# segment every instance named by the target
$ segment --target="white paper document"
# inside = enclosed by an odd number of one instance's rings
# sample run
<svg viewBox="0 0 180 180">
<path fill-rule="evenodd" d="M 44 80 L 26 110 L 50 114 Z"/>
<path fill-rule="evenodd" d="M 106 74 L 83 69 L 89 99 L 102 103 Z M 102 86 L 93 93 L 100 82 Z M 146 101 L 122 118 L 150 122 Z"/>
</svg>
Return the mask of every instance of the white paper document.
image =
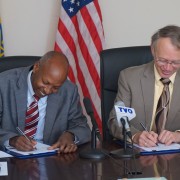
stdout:
<svg viewBox="0 0 180 180">
<path fill-rule="evenodd" d="M 0 176 L 7 176 L 8 175 L 7 162 L 0 162 Z"/>
<path fill-rule="evenodd" d="M 158 142 L 158 146 L 152 147 L 150 147 L 146 148 L 148 147 L 143 147 L 136 144 L 134 144 L 134 146 L 149 152 L 152 151 L 162 151 L 175 150 L 179 150 L 180 148 L 180 144 L 175 143 L 171 143 L 173 144 L 167 146 L 167 145 L 159 143 Z"/>
<path fill-rule="evenodd" d="M 155 177 L 149 178 L 150 177 L 146 178 L 127 178 L 117 179 L 120 180 L 168 180 L 164 177 Z"/>
<path fill-rule="evenodd" d="M 4 158 L 11 157 L 13 156 L 9 154 L 2 151 L 0 151 L 0 158 Z"/>
<path fill-rule="evenodd" d="M 25 151 L 20 151 L 11 146 L 6 147 L 8 151 L 9 150 L 11 152 L 12 152 L 23 155 L 31 155 L 35 154 L 33 155 L 38 154 L 51 152 L 55 152 L 56 150 L 57 149 L 53 150 L 48 150 L 48 146 L 49 147 L 51 146 L 37 142 L 36 147 L 37 148 L 32 151 L 28 151 L 24 152 Z"/>
</svg>

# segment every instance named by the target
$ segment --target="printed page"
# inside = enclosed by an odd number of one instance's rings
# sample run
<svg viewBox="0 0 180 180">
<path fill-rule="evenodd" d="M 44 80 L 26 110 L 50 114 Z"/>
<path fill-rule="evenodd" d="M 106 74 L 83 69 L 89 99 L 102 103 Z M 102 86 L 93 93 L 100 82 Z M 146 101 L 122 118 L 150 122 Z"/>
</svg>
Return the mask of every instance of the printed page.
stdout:
<svg viewBox="0 0 180 180">
<path fill-rule="evenodd" d="M 2 158 L 13 157 L 13 156 L 5 152 L 1 151 L 0 152 L 0 158 Z"/>
<path fill-rule="evenodd" d="M 149 177 L 151 178 L 147 177 L 149 178 L 127 178 L 117 179 L 120 180 L 168 180 L 164 177 Z"/>
<path fill-rule="evenodd" d="M 8 174 L 7 162 L 0 162 L 0 176 L 7 176 Z"/>
<path fill-rule="evenodd" d="M 15 147 L 10 146 L 6 147 L 8 150 L 22 155 L 27 155 L 38 154 L 52 152 L 54 152 L 58 149 L 52 150 L 48 150 L 48 146 L 49 147 L 51 146 L 37 142 L 36 147 L 36 149 L 32 151 L 28 151 L 24 152 L 25 151 L 19 151 L 14 148 Z"/>
<path fill-rule="evenodd" d="M 144 150 L 146 151 L 150 151 L 148 152 L 153 151 L 163 151 L 172 150 L 176 150 L 180 149 L 180 144 L 174 143 L 168 146 L 164 144 L 158 143 L 158 146 L 152 147 L 149 148 L 140 146 L 136 144 L 134 144 L 134 146 Z"/>
</svg>

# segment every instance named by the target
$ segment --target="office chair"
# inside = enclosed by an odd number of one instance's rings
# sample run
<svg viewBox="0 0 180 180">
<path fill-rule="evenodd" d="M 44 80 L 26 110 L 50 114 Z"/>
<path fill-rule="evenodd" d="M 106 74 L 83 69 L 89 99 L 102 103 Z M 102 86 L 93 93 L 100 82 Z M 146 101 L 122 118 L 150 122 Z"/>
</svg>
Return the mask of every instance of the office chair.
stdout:
<svg viewBox="0 0 180 180">
<path fill-rule="evenodd" d="M 33 65 L 36 61 L 40 59 L 40 57 L 38 56 L 9 56 L 5 57 L 1 57 L 0 60 L 0 72 L 1 72 L 11 69 L 21 67 L 30 66 L 28 65 Z"/>
<path fill-rule="evenodd" d="M 138 46 L 136 47 L 131 47 L 115 48 L 111 49 L 103 50 L 100 55 L 101 60 L 100 61 L 100 68 L 101 90 L 101 109 L 102 119 L 103 139 L 104 141 L 111 140 L 112 138 L 108 129 L 107 124 L 110 112 L 114 106 L 114 102 L 116 95 L 118 87 L 118 79 L 120 71 L 128 67 L 135 66 L 147 63 L 153 59 L 150 48 L 150 46 Z"/>
</svg>

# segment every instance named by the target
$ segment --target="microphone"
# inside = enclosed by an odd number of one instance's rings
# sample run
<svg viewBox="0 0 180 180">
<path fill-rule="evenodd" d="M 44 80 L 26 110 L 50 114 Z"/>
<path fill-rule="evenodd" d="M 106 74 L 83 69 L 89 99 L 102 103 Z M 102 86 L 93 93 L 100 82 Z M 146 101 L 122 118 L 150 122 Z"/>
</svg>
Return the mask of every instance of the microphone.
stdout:
<svg viewBox="0 0 180 180">
<path fill-rule="evenodd" d="M 125 127 L 127 135 L 128 135 L 130 139 L 132 138 L 132 134 L 131 133 L 129 121 L 127 117 L 125 116 L 126 117 L 122 117 L 120 120 L 123 126 L 124 127 Z"/>
<path fill-rule="evenodd" d="M 127 140 L 127 135 L 128 135 L 132 142 L 133 145 L 131 130 L 130 131 L 130 127 L 129 120 L 133 119 L 136 115 L 135 110 L 132 108 L 125 107 L 124 103 L 122 101 L 118 101 L 114 106 L 116 115 L 117 122 L 119 126 L 119 127 L 123 126 L 123 133 L 122 131 L 123 136 L 124 146 L 123 151 L 122 149 L 113 151 L 112 150 L 110 154 L 116 157 L 125 158 L 130 158 L 135 156 L 133 149 L 128 149 L 127 146 L 126 142 Z"/>
<path fill-rule="evenodd" d="M 99 140 L 102 144 L 102 139 L 99 131 L 97 123 L 94 117 L 94 112 L 92 106 L 92 104 L 89 98 L 87 98 L 87 97 L 83 99 L 83 101 L 87 114 L 90 116 L 93 127 L 92 126 L 91 137 L 91 149 L 87 151 L 81 152 L 80 151 L 79 155 L 81 158 L 96 159 L 100 159 L 105 158 L 106 154 L 100 149 L 96 149 L 96 138 L 97 136 Z"/>
<path fill-rule="evenodd" d="M 94 116 L 94 112 L 92 106 L 92 104 L 89 98 L 88 99 L 87 97 L 83 99 L 83 101 L 87 114 L 90 116 L 93 127 L 95 131 L 96 135 L 98 138 L 101 143 L 102 141 L 101 134 L 100 134 L 98 126 Z"/>
<path fill-rule="evenodd" d="M 116 102 L 114 107 L 115 109 L 117 122 L 118 122 L 119 127 L 122 127 L 122 125 L 125 129 L 129 138 L 132 138 L 132 134 L 131 133 L 129 120 L 132 120 L 136 115 L 135 110 L 132 108 L 125 107 L 125 104 L 121 101 L 117 101 L 119 102 Z"/>
</svg>

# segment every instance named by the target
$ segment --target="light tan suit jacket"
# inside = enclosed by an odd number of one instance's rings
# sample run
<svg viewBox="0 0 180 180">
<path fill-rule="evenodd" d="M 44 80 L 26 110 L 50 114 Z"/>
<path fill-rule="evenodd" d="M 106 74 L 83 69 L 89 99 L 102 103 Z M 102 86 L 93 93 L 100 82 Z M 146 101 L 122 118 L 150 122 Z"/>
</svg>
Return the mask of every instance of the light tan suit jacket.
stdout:
<svg viewBox="0 0 180 180">
<path fill-rule="evenodd" d="M 154 94 L 155 81 L 154 70 L 154 61 L 140 66 L 132 67 L 126 69 L 120 72 L 118 83 L 118 92 L 116 96 L 115 102 L 123 101 L 126 107 L 131 107 L 135 109 L 136 115 L 134 119 L 130 121 L 132 134 L 136 133 L 143 130 L 140 124 L 140 122 L 144 123 L 149 131 L 152 119 L 153 108 Z M 180 71 L 178 71 L 176 75 L 173 90 L 169 113 L 168 114 L 168 119 L 165 126 L 166 130 L 174 131 L 180 129 Z M 116 117 L 114 107 L 110 113 L 110 117 L 108 123 L 111 132 L 114 137 L 121 138 L 122 132 L 122 128 L 118 127 L 116 121 Z"/>
</svg>

